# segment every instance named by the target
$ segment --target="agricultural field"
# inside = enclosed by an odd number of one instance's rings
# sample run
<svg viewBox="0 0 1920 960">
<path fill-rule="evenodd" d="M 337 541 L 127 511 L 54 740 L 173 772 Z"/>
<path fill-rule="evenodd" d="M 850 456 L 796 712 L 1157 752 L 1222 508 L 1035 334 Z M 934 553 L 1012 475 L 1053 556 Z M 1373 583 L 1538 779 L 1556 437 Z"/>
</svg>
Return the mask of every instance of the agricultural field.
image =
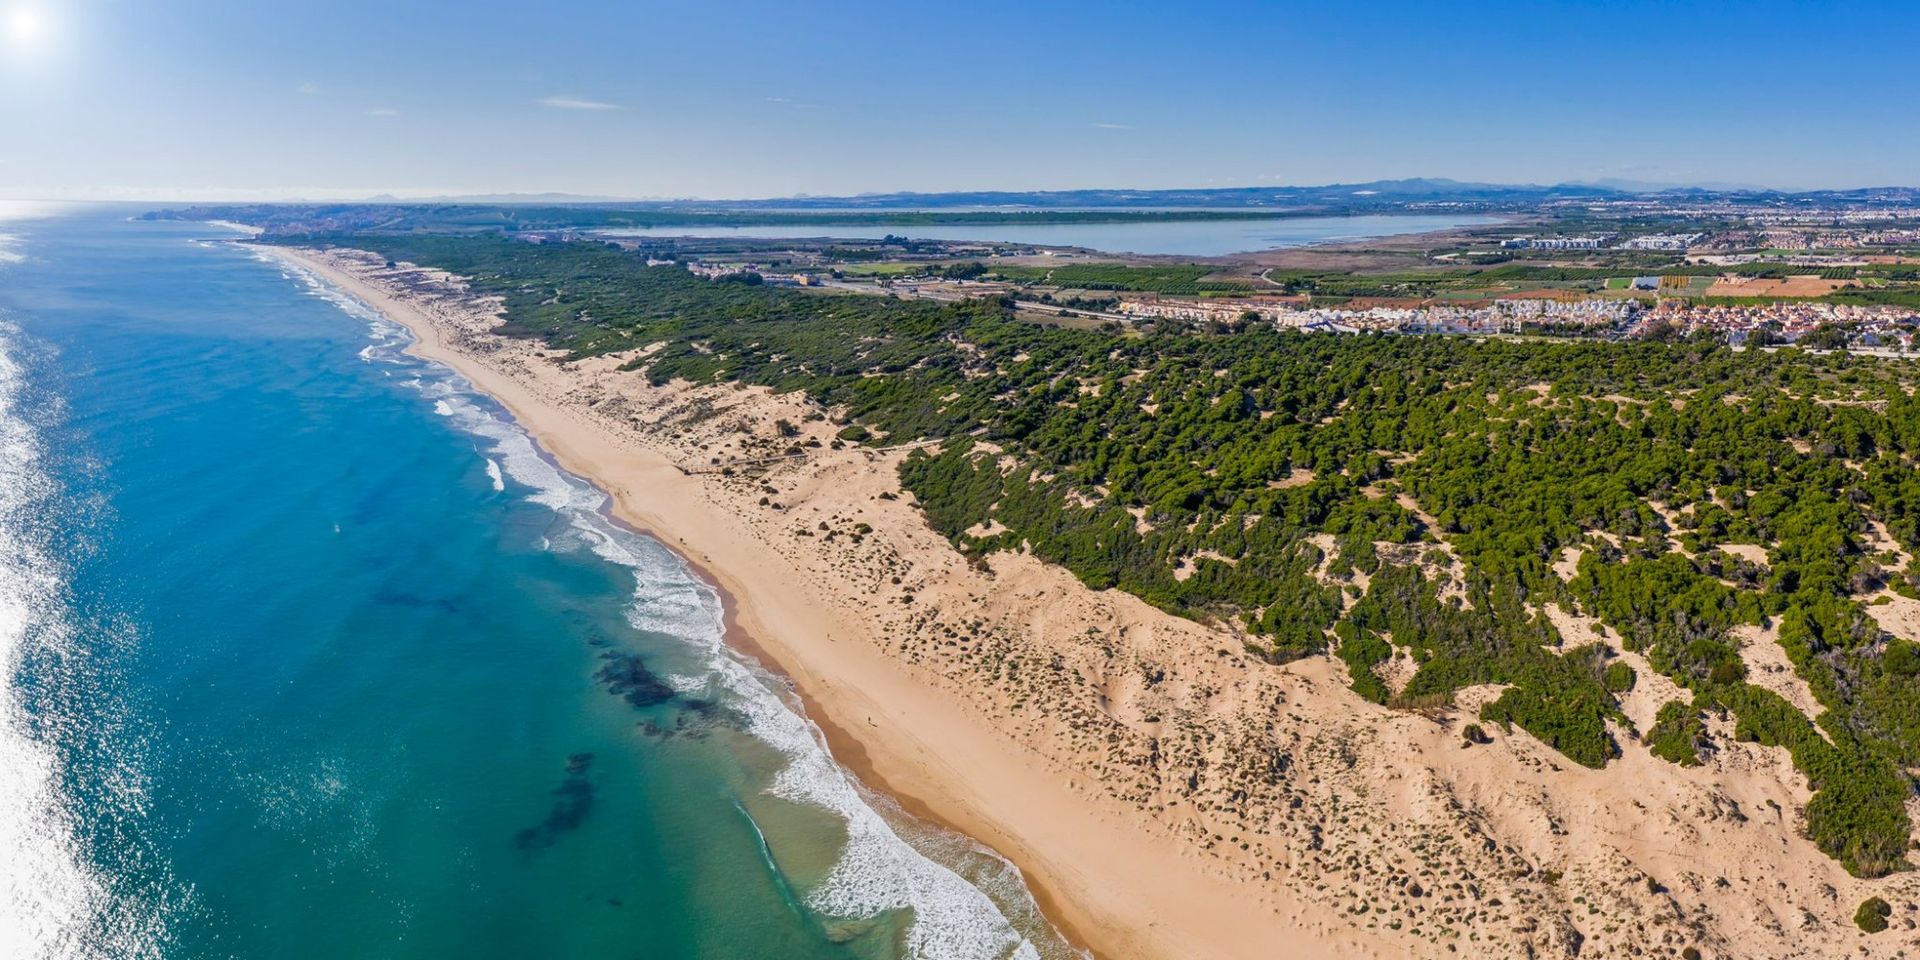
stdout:
<svg viewBox="0 0 1920 960">
<path fill-rule="evenodd" d="M 1695 298 L 1709 295 L 1709 292 L 1719 279 L 1711 276 L 1663 276 L 1659 295 Z"/>
<path fill-rule="evenodd" d="M 1243 294 L 1257 292 L 1253 278 L 1219 273 L 1216 267 L 1206 264 L 1182 264 L 1159 266 L 1135 266 L 1101 263 L 1077 263 L 1052 267 L 996 267 L 993 273 L 1015 282 L 1092 290 L 1146 292 L 1168 295 L 1191 296 L 1219 293 Z"/>
<path fill-rule="evenodd" d="M 1257 275 L 1209 263 L 1139 265 L 1083 262 L 1059 266 L 995 266 L 991 273 L 1030 287 L 1056 287 L 1087 291 L 1133 292 L 1192 297 L 1276 294 L 1304 296 L 1321 305 L 1410 305 L 1422 303 L 1467 304 L 1501 298 L 1654 297 L 1753 303 L 1775 300 L 1839 299 L 1844 302 L 1899 303 L 1920 295 L 1920 270 L 1899 264 L 1809 266 L 1768 262 L 1723 264 L 1669 262 L 1665 265 L 1641 267 L 1634 263 L 1602 266 L 1507 263 L 1477 266 L 1437 265 L 1419 269 L 1372 272 L 1270 268 Z M 1635 289 L 1635 277 L 1660 277 L 1658 290 Z"/>
<path fill-rule="evenodd" d="M 865 276 L 896 276 L 924 270 L 929 265 L 919 262 L 878 262 L 874 263 L 848 264 L 836 266 L 843 274 L 856 277 Z"/>
</svg>

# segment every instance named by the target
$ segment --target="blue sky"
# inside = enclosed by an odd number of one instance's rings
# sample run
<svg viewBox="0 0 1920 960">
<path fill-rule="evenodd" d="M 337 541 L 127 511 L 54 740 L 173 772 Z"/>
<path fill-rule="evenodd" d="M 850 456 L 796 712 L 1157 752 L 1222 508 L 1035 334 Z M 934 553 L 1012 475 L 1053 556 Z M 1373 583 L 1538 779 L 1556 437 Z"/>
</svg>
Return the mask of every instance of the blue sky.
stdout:
<svg viewBox="0 0 1920 960">
<path fill-rule="evenodd" d="M 534 191 L 619 195 L 731 197 L 914 190 L 1305 184 L 1425 175 L 1505 182 L 1621 179 L 1809 187 L 1920 183 L 1919 12 L 1897 2 L 1059 3 L 402 2 L 0 0 L 0 196 L 219 198 Z"/>
</svg>

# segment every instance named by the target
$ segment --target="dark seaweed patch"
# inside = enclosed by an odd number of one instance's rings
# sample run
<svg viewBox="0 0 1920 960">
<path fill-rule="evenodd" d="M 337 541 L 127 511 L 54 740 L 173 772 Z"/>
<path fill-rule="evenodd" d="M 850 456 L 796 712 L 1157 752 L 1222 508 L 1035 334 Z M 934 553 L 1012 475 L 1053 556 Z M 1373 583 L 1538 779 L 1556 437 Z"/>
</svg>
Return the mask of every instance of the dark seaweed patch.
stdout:
<svg viewBox="0 0 1920 960">
<path fill-rule="evenodd" d="M 671 700 L 674 696 L 673 689 L 647 669 L 640 657 L 629 653 L 610 652 L 602 654 L 605 664 L 595 677 L 606 686 L 609 692 L 624 699 L 636 709 L 645 709 Z"/>
<path fill-rule="evenodd" d="M 553 846 L 562 834 L 578 829 L 591 813 L 594 801 L 594 787 L 588 777 L 594 758 L 593 753 L 577 753 L 569 756 L 566 767 L 566 776 L 559 787 L 553 791 L 554 802 L 546 817 L 538 825 L 516 832 L 514 841 L 516 848 L 529 853 Z"/>
<path fill-rule="evenodd" d="M 579 610 L 570 610 L 564 615 L 570 626 L 582 636 L 587 645 L 597 648 L 605 648 L 612 645 L 613 640 L 601 626 L 591 617 Z"/>
<path fill-rule="evenodd" d="M 702 739 L 708 736 L 715 727 L 722 723 L 736 723 L 740 719 L 734 711 L 723 708 L 708 700 L 686 699 L 681 701 L 684 708 L 673 716 L 671 725 L 664 724 L 657 719 L 650 717 L 640 722 L 639 729 L 644 736 L 657 739 L 670 739 L 680 735 L 692 739 Z"/>
<path fill-rule="evenodd" d="M 374 599 L 377 603 L 405 608 L 422 609 L 431 609 L 449 613 L 458 613 L 461 608 L 459 603 L 451 599 L 443 597 L 431 597 L 390 588 L 383 588 L 375 594 Z"/>
</svg>

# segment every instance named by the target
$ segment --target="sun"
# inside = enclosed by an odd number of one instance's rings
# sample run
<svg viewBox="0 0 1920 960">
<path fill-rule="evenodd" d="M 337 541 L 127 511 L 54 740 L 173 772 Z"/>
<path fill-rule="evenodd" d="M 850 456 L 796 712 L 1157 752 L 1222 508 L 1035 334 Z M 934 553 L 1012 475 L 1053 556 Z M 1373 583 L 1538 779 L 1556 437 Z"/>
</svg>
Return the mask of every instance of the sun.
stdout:
<svg viewBox="0 0 1920 960">
<path fill-rule="evenodd" d="M 16 7 L 8 12 L 6 18 L 6 31 L 9 42 L 17 46 L 30 45 L 39 39 L 43 28 L 43 22 L 37 11 L 29 7 Z"/>
</svg>

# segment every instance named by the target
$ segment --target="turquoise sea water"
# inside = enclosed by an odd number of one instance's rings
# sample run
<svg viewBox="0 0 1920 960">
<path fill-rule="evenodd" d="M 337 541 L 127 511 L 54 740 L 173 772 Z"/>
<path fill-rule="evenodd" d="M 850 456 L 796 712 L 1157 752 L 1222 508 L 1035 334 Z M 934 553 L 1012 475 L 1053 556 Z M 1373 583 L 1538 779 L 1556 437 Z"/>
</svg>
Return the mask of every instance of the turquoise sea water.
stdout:
<svg viewBox="0 0 1920 960">
<path fill-rule="evenodd" d="M 722 647 L 718 597 L 665 548 L 604 518 L 600 493 L 553 467 L 501 411 L 446 370 L 403 356 L 404 330 L 232 242 L 217 226 L 125 222 L 123 209 L 0 222 L 0 913 L 0 958 L 345 958 L 390 957 L 829 958 L 1066 956 L 1008 864 L 966 840 L 908 819 L 843 775 L 782 683 Z"/>
<path fill-rule="evenodd" d="M 1371 215 L 1234 220 L 1167 221 L 1145 223 L 877 225 L 841 226 L 803 225 L 632 228 L 602 231 L 614 237 L 695 237 L 879 239 L 890 234 L 918 239 L 1001 242 L 1080 247 L 1109 252 L 1151 255 L 1212 256 L 1428 232 L 1501 222 L 1501 217 L 1479 215 Z"/>
</svg>

